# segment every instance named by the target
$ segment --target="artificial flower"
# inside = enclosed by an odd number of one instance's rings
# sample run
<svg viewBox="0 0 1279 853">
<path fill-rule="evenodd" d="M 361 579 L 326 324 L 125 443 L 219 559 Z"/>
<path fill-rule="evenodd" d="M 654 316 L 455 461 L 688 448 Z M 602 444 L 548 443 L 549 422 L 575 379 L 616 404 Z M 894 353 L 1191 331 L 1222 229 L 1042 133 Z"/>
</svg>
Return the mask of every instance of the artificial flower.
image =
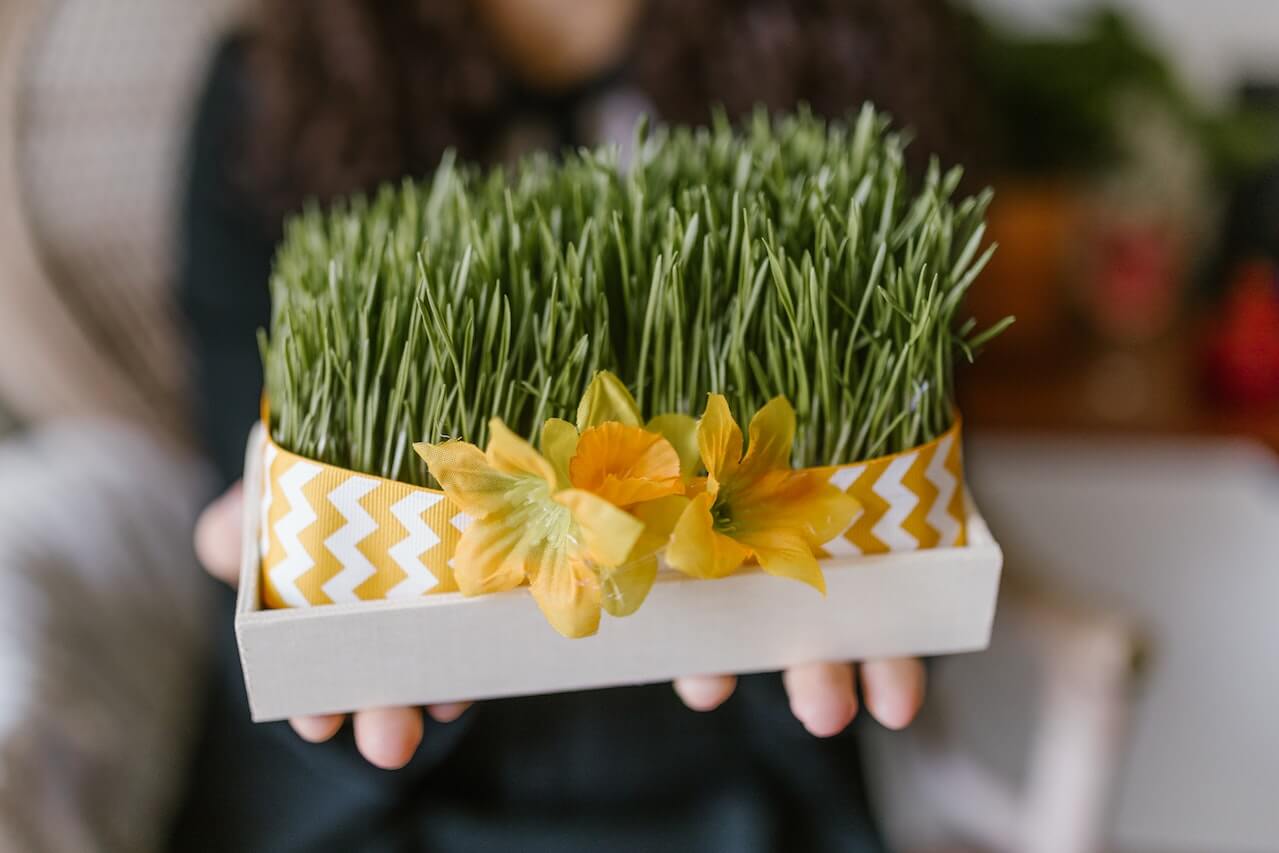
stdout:
<svg viewBox="0 0 1279 853">
<path fill-rule="evenodd" d="M 560 488 L 554 467 L 531 446 L 496 419 L 490 422 L 490 441 L 486 451 L 461 441 L 414 445 L 447 495 L 470 519 L 455 550 L 455 576 L 461 593 L 470 596 L 512 589 L 527 581 L 534 599 L 552 626 L 566 637 L 585 637 L 597 631 L 601 606 L 600 569 L 624 565 L 644 532 L 643 521 L 594 494 L 580 489 Z"/>
<path fill-rule="evenodd" d="M 791 469 L 790 460 L 795 431 L 795 412 L 783 396 L 774 398 L 754 415 L 749 426 L 749 445 L 743 457 L 743 436 L 722 395 L 712 393 L 697 429 L 698 452 L 708 474 L 689 485 L 690 500 L 673 529 L 665 560 L 673 567 L 692 576 L 712 579 L 729 575 L 753 558 L 769 574 L 798 579 L 825 593 L 824 577 L 812 551 L 846 529 L 858 507 L 856 500 L 834 486 L 818 472 Z"/>
<path fill-rule="evenodd" d="M 622 564 L 599 567 L 603 607 L 613 616 L 626 616 L 638 608 L 651 588 L 658 572 L 657 552 L 665 545 L 674 524 L 687 502 L 682 496 L 691 453 L 696 466 L 695 421 L 686 415 L 663 415 L 644 426 L 637 403 L 620 380 L 605 370 L 594 377 L 578 407 L 576 425 L 554 417 L 545 422 L 541 437 L 542 450 L 555 471 L 560 487 L 586 491 L 630 512 L 644 524 L 644 533 L 634 544 L 628 557 Z M 682 455 L 675 446 L 684 448 Z"/>
<path fill-rule="evenodd" d="M 684 507 L 683 460 L 666 438 L 642 428 L 637 405 L 623 384 L 613 374 L 601 373 L 593 380 L 579 406 L 577 426 L 555 418 L 545 422 L 540 453 L 496 419 L 490 423 L 490 441 L 486 451 L 462 441 L 414 445 L 447 495 L 471 519 L 455 551 L 455 577 L 463 595 L 477 595 L 511 589 L 525 582 L 549 622 L 566 637 L 584 637 L 597 631 L 601 607 L 617 617 L 633 612 L 647 596 L 657 573 L 657 555 Z M 667 418 L 667 429 L 692 433 L 695 424 Z"/>
<path fill-rule="evenodd" d="M 689 478 L 698 465 L 695 420 L 688 415 L 676 414 L 659 415 L 645 424 L 641 417 L 638 405 L 624 384 L 611 372 L 601 371 L 592 380 L 579 404 L 575 425 L 557 417 L 545 421 L 541 436 L 542 451 L 555 467 L 562 485 L 589 489 L 623 506 L 669 494 L 682 492 L 682 481 Z M 581 458 L 575 461 L 582 440 L 588 441 Z M 660 488 L 647 481 L 660 481 Z M 593 429 L 601 431 L 588 438 Z"/>
</svg>

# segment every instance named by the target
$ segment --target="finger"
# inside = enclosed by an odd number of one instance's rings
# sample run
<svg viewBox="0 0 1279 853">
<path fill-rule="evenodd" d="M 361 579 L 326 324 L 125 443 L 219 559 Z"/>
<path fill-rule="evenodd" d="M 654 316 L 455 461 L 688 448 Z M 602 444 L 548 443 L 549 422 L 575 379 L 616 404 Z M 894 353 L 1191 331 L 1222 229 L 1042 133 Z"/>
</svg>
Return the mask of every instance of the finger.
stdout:
<svg viewBox="0 0 1279 853">
<path fill-rule="evenodd" d="M 417 708 L 398 707 L 366 710 L 354 714 L 354 735 L 357 748 L 367 761 L 379 768 L 389 770 L 399 769 L 409 762 L 421 741 L 423 730 L 422 712 Z"/>
<path fill-rule="evenodd" d="M 813 736 L 830 737 L 843 731 L 855 717 L 858 705 L 854 690 L 851 665 L 843 663 L 812 663 L 794 667 L 783 672 L 783 681 L 789 700 L 792 713 Z"/>
<path fill-rule="evenodd" d="M 326 741 L 333 737 L 342 726 L 344 719 L 344 715 L 314 715 L 289 718 L 289 723 L 294 730 L 302 739 L 312 743 L 318 743 Z"/>
<path fill-rule="evenodd" d="M 241 552 L 243 493 L 241 482 L 237 482 L 203 511 L 196 524 L 194 542 L 197 557 L 209 574 L 233 587 L 237 585 Z"/>
<path fill-rule="evenodd" d="M 457 702 L 431 705 L 426 707 L 426 711 L 437 723 L 449 723 L 458 719 L 474 703 L 470 702 Z"/>
<path fill-rule="evenodd" d="M 889 729 L 898 730 L 904 728 L 913 720 L 921 705 L 925 694 L 926 673 L 922 663 L 914 658 L 869 661 L 861 664 L 861 681 L 864 699 L 867 707 L 876 720 Z"/>
<path fill-rule="evenodd" d="M 677 694 L 687 707 L 695 711 L 703 712 L 713 710 L 718 707 L 732 695 L 736 685 L 736 677 L 728 675 L 716 675 L 712 676 L 692 676 L 675 679 L 673 686 Z"/>
</svg>

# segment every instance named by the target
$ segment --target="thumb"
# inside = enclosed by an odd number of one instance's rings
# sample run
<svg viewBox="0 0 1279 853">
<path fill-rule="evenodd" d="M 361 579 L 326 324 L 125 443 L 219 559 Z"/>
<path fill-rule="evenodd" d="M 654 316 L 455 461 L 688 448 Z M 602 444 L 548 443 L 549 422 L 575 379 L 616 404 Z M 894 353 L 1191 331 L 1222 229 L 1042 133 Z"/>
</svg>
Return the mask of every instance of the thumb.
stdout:
<svg viewBox="0 0 1279 853">
<path fill-rule="evenodd" d="M 237 585 L 241 555 L 242 533 L 243 491 L 241 482 L 237 482 L 203 511 L 197 522 L 194 535 L 194 544 L 197 557 L 211 575 L 233 587 Z"/>
</svg>

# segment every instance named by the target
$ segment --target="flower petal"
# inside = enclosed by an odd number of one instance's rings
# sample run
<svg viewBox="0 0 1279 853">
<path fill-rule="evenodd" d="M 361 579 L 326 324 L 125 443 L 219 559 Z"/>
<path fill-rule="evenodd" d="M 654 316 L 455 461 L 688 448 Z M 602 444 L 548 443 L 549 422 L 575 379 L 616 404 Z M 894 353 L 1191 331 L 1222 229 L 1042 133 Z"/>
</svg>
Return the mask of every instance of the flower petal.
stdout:
<svg viewBox="0 0 1279 853">
<path fill-rule="evenodd" d="M 614 617 L 622 617 L 630 615 L 640 607 L 646 598 L 655 580 L 658 570 L 658 561 L 656 556 L 652 553 L 617 567 L 599 567 L 599 576 L 601 588 L 601 602 L 604 610 Z"/>
<path fill-rule="evenodd" d="M 740 462 L 742 451 L 742 433 L 731 413 L 723 394 L 709 394 L 707 406 L 698 426 L 698 443 L 701 459 L 708 472 L 709 490 L 716 493 L 720 484 L 732 477 Z"/>
<path fill-rule="evenodd" d="M 474 445 L 460 441 L 450 441 L 439 444 L 416 443 L 413 448 L 425 461 L 431 474 L 441 486 L 450 500 L 466 514 L 479 518 L 501 510 L 508 505 L 507 495 L 514 484 L 514 478 L 493 469 L 483 452 Z"/>
<path fill-rule="evenodd" d="M 590 491 L 615 505 L 624 507 L 677 493 L 683 488 L 680 476 L 680 461 L 674 449 L 662 436 L 641 428 L 610 422 L 582 431 L 576 451 L 568 467 L 572 486 Z"/>
<path fill-rule="evenodd" d="M 673 413 L 656 416 L 648 422 L 646 429 L 659 434 L 669 442 L 679 456 L 681 476 L 686 480 L 695 476 L 701 464 L 698 443 L 697 421 L 689 415 Z"/>
<path fill-rule="evenodd" d="M 486 452 L 486 456 L 490 465 L 499 472 L 514 476 L 523 475 L 532 475 L 542 478 L 550 487 L 555 488 L 557 480 L 556 472 L 552 465 L 525 440 L 514 433 L 499 419 L 495 418 L 489 421 L 490 438 Z"/>
<path fill-rule="evenodd" d="M 525 528 L 513 524 L 499 514 L 485 518 L 477 518 L 465 529 L 454 553 L 454 576 L 460 591 L 467 597 L 512 589 L 521 584 L 526 578 L 525 563 L 531 547 L 525 536 Z"/>
<path fill-rule="evenodd" d="M 579 638 L 591 635 L 597 631 L 600 618 L 601 596 L 598 576 L 583 560 L 566 554 L 561 548 L 546 551 L 531 583 L 530 592 L 549 623 L 562 635 L 569 638 Z"/>
<path fill-rule="evenodd" d="M 644 530 L 632 550 L 631 558 L 641 555 L 654 554 L 667 546 L 675 527 L 689 503 L 689 498 L 682 495 L 672 495 L 637 505 L 629 511 L 644 525 Z"/>
<path fill-rule="evenodd" d="M 576 451 L 578 439 L 578 430 L 567 421 L 557 418 L 551 418 L 544 423 L 540 439 L 541 452 L 554 468 L 557 475 L 557 487 L 562 489 L 570 487 L 569 474 L 569 463 Z"/>
<path fill-rule="evenodd" d="M 812 474 L 804 474 L 808 491 L 805 499 L 801 501 L 801 513 L 805 520 L 803 533 L 810 544 L 815 547 L 823 545 L 846 531 L 856 518 L 861 505 L 857 499 L 822 478 Z"/>
<path fill-rule="evenodd" d="M 665 555 L 667 563 L 683 573 L 700 578 L 718 578 L 735 572 L 750 555 L 749 548 L 715 531 L 710 510 L 713 500 L 709 493 L 702 493 L 691 500 L 675 526 Z"/>
<path fill-rule="evenodd" d="M 673 529 L 690 500 L 682 495 L 672 495 L 637 505 L 631 511 L 644 525 L 643 533 L 632 548 L 626 563 L 616 567 L 599 566 L 603 607 L 611 615 L 617 617 L 629 615 L 639 608 L 649 593 L 658 571 L 658 553 L 667 546 Z"/>
<path fill-rule="evenodd" d="M 600 371 L 595 375 L 580 402 L 577 413 L 577 425 L 580 431 L 610 421 L 615 421 L 625 425 L 639 427 L 642 423 L 638 406 L 634 398 L 621 380 L 610 371 Z"/>
<path fill-rule="evenodd" d="M 757 480 L 734 497 L 733 518 L 738 530 L 745 534 L 761 530 L 788 529 L 802 536 L 811 546 L 821 546 L 845 531 L 855 518 L 860 505 L 856 499 L 830 483 L 821 473 L 806 471 L 773 471 Z"/>
<path fill-rule="evenodd" d="M 826 590 L 823 572 L 808 543 L 802 535 L 790 530 L 775 529 L 743 535 L 741 540 L 749 545 L 761 568 L 769 574 L 801 581 L 815 588 L 824 595 Z"/>
<path fill-rule="evenodd" d="M 580 489 L 568 489 L 555 494 L 554 500 L 568 509 L 580 529 L 581 539 L 580 543 L 581 555 L 591 562 L 602 565 L 615 566 L 625 563 L 644 530 L 644 525 L 640 520 L 598 496 Z"/>
<path fill-rule="evenodd" d="M 749 444 L 740 469 L 740 476 L 746 479 L 753 479 L 769 471 L 782 468 L 791 469 L 791 457 L 796 427 L 795 412 L 785 397 L 778 396 L 771 400 L 753 416 L 749 428 Z"/>
</svg>

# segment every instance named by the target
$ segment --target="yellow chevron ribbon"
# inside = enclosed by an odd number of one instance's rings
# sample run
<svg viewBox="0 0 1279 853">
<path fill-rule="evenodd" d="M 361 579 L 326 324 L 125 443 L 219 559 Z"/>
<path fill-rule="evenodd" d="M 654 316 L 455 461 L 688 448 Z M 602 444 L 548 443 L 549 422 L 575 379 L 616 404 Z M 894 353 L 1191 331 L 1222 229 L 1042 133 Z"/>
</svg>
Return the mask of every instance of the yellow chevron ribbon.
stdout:
<svg viewBox="0 0 1279 853">
<path fill-rule="evenodd" d="M 442 492 L 359 473 L 301 457 L 281 448 L 268 438 L 264 446 L 263 535 L 260 542 L 263 605 L 271 609 L 388 598 L 410 597 L 457 590 L 449 562 L 467 519 Z"/>
<path fill-rule="evenodd" d="M 469 519 L 442 492 L 351 471 L 292 454 L 268 438 L 264 445 L 260 543 L 263 607 L 284 608 L 425 595 L 457 591 L 450 559 Z M 823 546 L 821 557 L 839 557 L 965 545 L 961 424 L 958 416 L 950 429 L 933 441 L 901 453 L 847 465 L 820 469 L 831 481 L 857 499 L 862 509 L 846 531 Z"/>
</svg>

